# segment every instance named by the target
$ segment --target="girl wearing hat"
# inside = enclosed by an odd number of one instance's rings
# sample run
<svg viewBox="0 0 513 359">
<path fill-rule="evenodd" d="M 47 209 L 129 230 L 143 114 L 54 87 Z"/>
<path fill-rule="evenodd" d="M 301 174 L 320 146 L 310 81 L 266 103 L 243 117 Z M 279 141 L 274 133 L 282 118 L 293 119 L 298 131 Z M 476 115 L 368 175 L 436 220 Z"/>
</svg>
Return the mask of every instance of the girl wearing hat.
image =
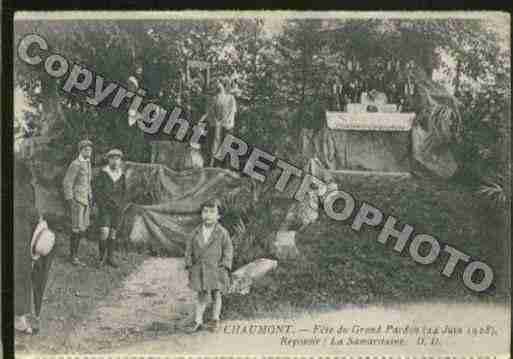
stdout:
<svg viewBox="0 0 513 359">
<path fill-rule="evenodd" d="M 113 267 L 117 267 L 113 255 L 116 236 L 121 220 L 123 208 L 125 202 L 126 188 L 126 184 L 125 175 L 122 166 L 122 160 L 123 154 L 121 150 L 117 149 L 112 149 L 106 155 L 108 163 L 100 172 L 95 180 L 94 187 L 95 198 L 98 208 L 100 238 L 99 243 L 99 257 L 100 265 L 107 264 Z"/>
</svg>

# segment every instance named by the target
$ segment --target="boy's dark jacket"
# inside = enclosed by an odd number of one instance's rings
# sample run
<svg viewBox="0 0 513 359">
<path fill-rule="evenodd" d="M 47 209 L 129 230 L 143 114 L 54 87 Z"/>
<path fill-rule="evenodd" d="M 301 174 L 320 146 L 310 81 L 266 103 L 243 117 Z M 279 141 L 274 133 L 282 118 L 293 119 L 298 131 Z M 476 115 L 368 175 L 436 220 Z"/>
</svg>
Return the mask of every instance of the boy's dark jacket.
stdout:
<svg viewBox="0 0 513 359">
<path fill-rule="evenodd" d="M 186 243 L 185 260 L 185 264 L 189 271 L 189 284 L 192 289 L 196 291 L 201 291 L 220 290 L 224 292 L 228 291 L 230 283 L 229 276 L 229 270 L 231 270 L 233 257 L 233 246 L 228 232 L 221 224 L 217 223 L 207 243 L 204 243 L 202 225 L 198 226 L 192 233 Z"/>
<path fill-rule="evenodd" d="M 125 174 L 123 173 L 119 179 L 115 183 L 103 167 L 99 172 L 94 181 L 93 188 L 95 200 L 98 206 L 105 209 L 122 209 L 125 203 L 126 187 L 126 183 Z"/>
</svg>

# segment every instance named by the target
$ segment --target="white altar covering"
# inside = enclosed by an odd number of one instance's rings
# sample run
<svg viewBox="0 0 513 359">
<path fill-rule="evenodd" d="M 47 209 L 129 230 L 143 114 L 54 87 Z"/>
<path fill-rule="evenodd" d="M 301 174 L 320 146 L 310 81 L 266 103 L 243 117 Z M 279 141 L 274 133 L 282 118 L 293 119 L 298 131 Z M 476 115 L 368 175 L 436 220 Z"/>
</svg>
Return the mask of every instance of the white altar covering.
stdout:
<svg viewBox="0 0 513 359">
<path fill-rule="evenodd" d="M 382 113 L 378 112 L 374 113 L 366 113 L 330 112 L 326 112 L 327 125 L 329 129 L 338 130 L 380 131 L 411 131 L 413 120 L 415 117 L 415 113 Z"/>
</svg>

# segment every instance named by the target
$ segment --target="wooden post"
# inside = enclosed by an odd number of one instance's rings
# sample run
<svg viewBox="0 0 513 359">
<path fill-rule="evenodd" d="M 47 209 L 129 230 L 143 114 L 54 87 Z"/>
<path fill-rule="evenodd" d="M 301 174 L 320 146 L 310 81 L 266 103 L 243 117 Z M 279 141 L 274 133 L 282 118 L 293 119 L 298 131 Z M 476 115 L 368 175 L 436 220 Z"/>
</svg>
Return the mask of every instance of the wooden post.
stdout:
<svg viewBox="0 0 513 359">
<path fill-rule="evenodd" d="M 456 69 L 456 73 L 454 81 L 454 95 L 457 96 L 459 95 L 460 79 L 462 68 L 461 60 L 459 59 L 457 60 Z"/>
</svg>

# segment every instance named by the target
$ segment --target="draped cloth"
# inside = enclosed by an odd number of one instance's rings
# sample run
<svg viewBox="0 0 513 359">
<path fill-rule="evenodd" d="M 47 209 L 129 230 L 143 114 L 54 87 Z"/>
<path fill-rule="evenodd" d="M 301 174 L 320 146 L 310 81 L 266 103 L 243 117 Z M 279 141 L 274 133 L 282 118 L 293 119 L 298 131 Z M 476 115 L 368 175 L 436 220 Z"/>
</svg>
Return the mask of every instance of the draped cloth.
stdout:
<svg viewBox="0 0 513 359">
<path fill-rule="evenodd" d="M 373 131 L 333 130 L 326 127 L 316 132 L 312 130 L 303 130 L 302 135 L 303 154 L 309 158 L 318 158 L 325 168 L 332 171 L 339 170 L 351 170 L 393 172 L 406 172 L 410 171 L 411 147 L 411 140 L 410 131 Z"/>
<path fill-rule="evenodd" d="M 131 242 L 136 245 L 148 246 L 156 250 L 162 250 L 173 256 L 183 256 L 185 248 L 185 240 L 187 236 L 200 221 L 200 205 L 205 201 L 212 198 L 219 198 L 231 193 L 239 191 L 243 180 L 228 170 L 217 168 L 192 169 L 180 171 L 175 171 L 161 164 L 127 162 L 123 163 L 126 179 L 127 191 L 120 231 L 120 240 Z M 65 169 L 52 166 L 47 163 L 42 163 L 34 167 L 37 182 L 36 191 L 39 212 L 47 218 L 66 216 L 62 192 L 58 179 L 62 177 Z M 100 168 L 93 168 L 93 177 L 97 175 Z M 93 216 L 92 223 L 94 229 L 96 220 Z"/>
<path fill-rule="evenodd" d="M 151 162 L 161 164 L 173 170 L 179 171 L 191 168 L 189 159 L 191 155 L 191 151 L 190 144 L 187 142 L 165 140 L 160 141 L 151 141 Z"/>
<path fill-rule="evenodd" d="M 177 172 L 162 165 L 127 162 L 125 170 L 128 198 L 129 203 L 125 209 L 121 233 L 125 240 L 134 244 L 148 246 L 155 250 L 162 250 L 166 253 L 173 256 L 184 256 L 186 238 L 200 222 L 200 207 L 202 203 L 211 198 L 219 198 L 231 192 L 236 192 L 240 186 L 242 180 L 230 171 L 217 168 L 194 169 Z M 146 205 L 136 204 L 141 196 L 146 197 L 150 203 Z"/>
<path fill-rule="evenodd" d="M 416 86 L 420 111 L 412 131 L 412 147 L 414 159 L 434 174 L 444 178 L 449 178 L 457 172 L 458 165 L 451 149 L 451 144 L 460 142 L 462 130 L 462 118 L 459 109 L 459 101 L 444 88 L 430 79 L 423 70 L 418 67 L 410 69 L 409 77 Z"/>
</svg>

